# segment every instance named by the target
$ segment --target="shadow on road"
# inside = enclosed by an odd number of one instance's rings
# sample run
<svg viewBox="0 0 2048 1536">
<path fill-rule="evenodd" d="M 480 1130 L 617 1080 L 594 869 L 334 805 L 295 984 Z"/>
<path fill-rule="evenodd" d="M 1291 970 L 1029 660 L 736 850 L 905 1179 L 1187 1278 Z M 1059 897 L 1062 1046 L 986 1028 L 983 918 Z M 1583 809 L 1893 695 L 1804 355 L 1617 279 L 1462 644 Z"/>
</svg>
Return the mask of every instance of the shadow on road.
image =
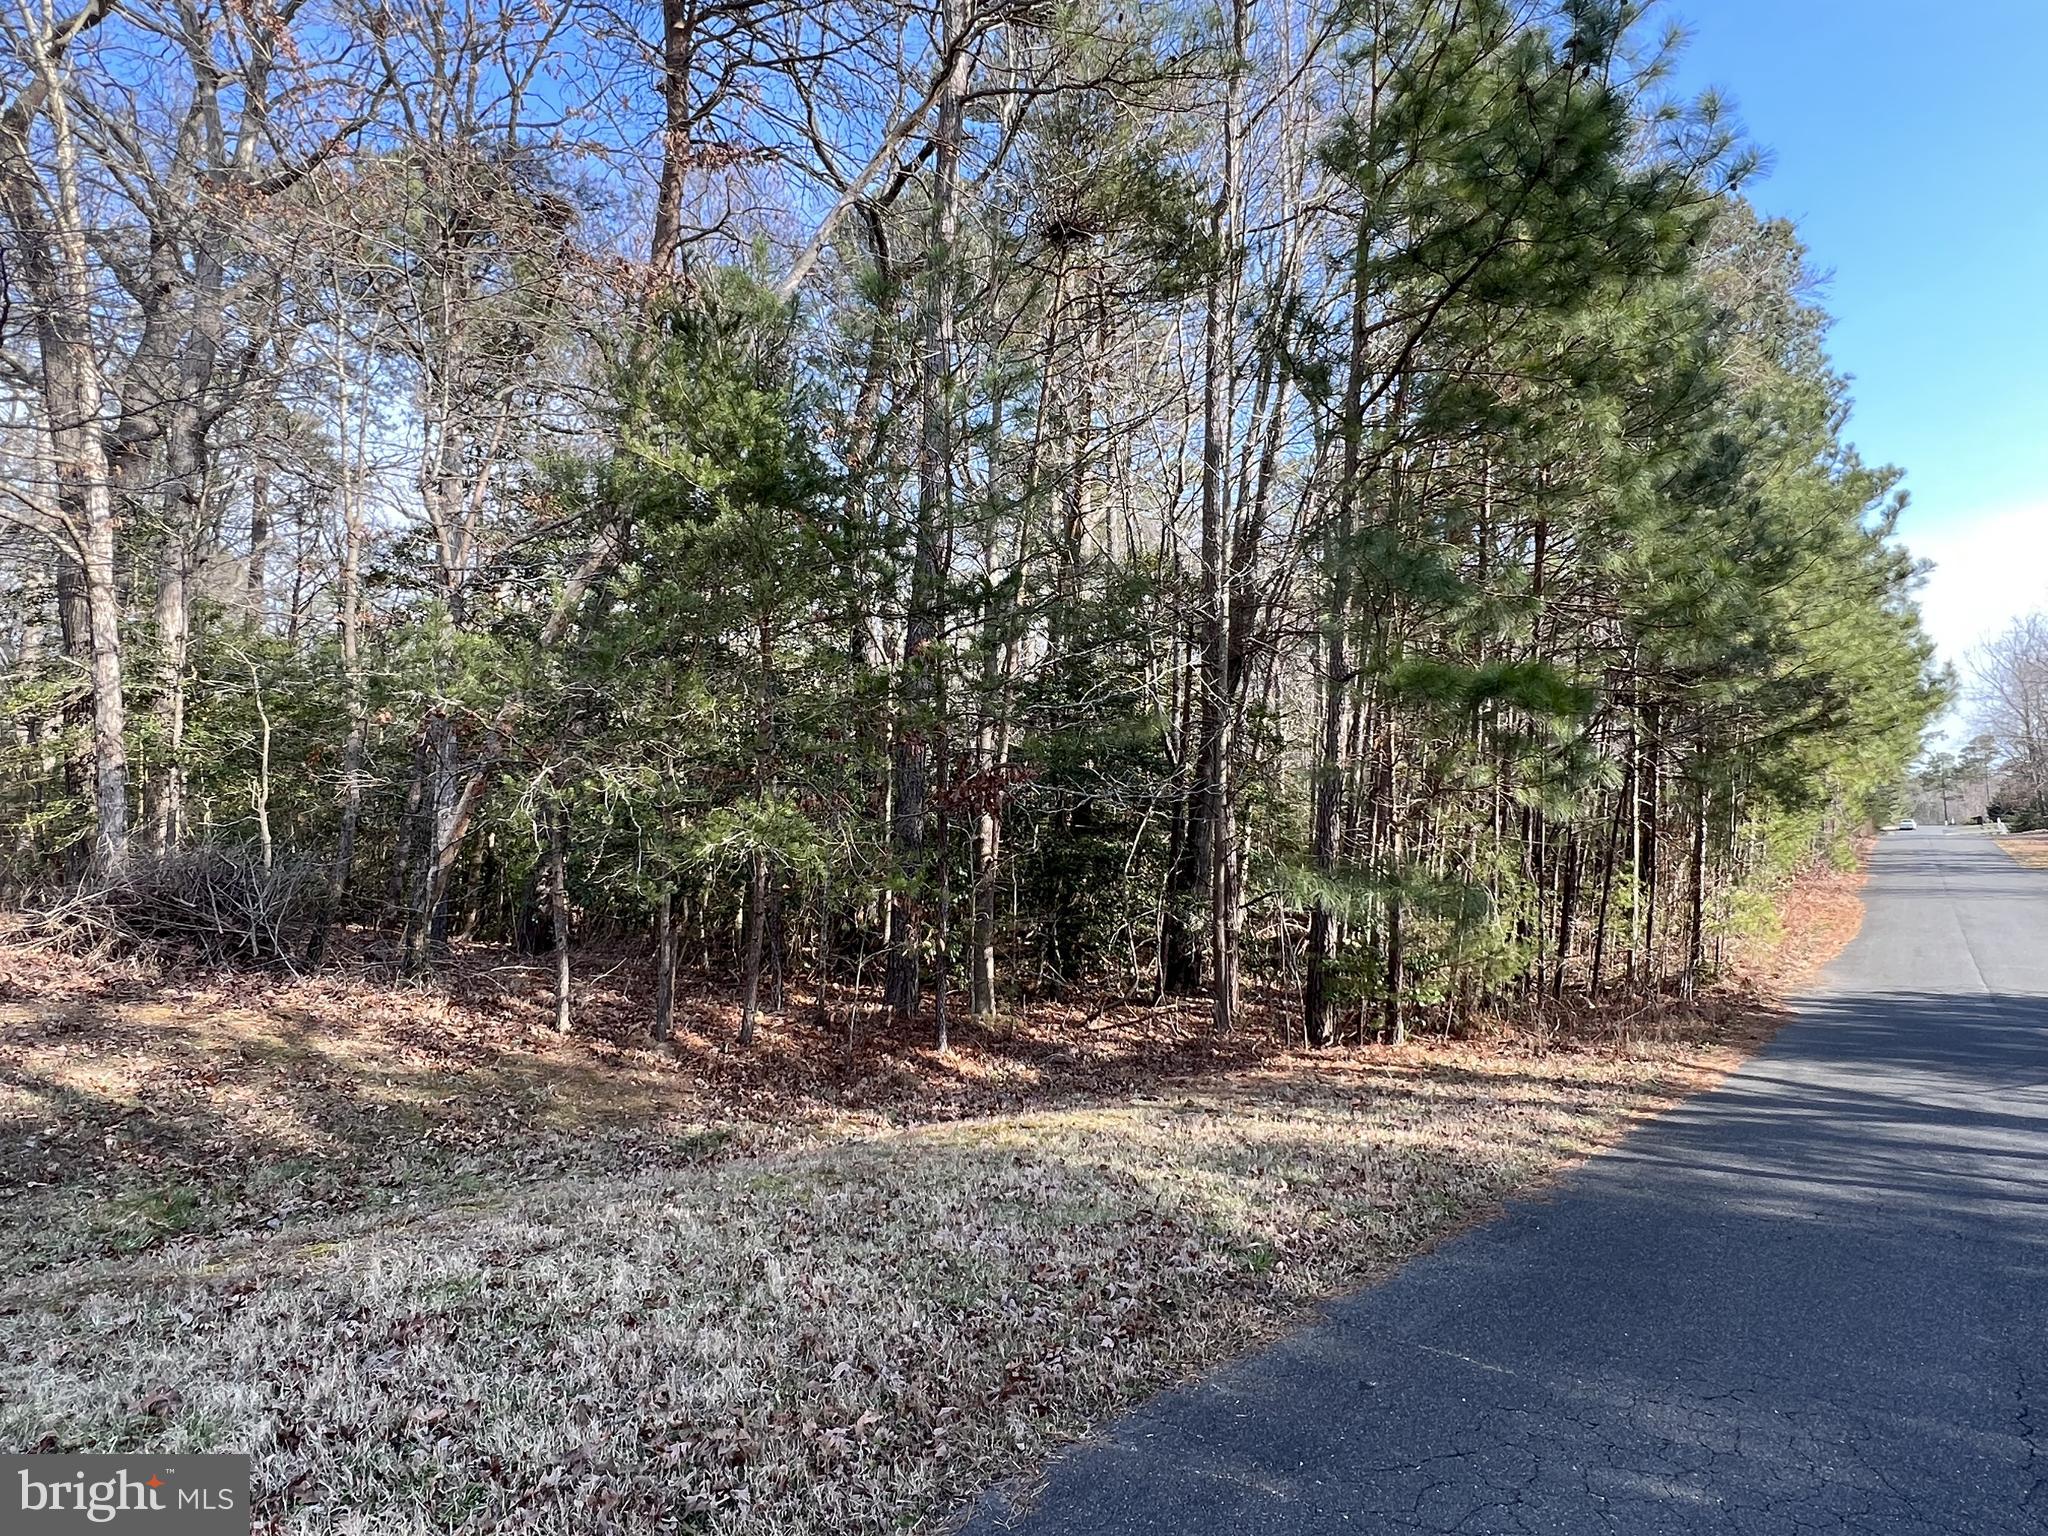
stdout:
<svg viewBox="0 0 2048 1536">
<path fill-rule="evenodd" d="M 1928 990 L 1851 992 L 1812 1000 L 1767 1050 L 1716 1090 L 1657 1120 L 1553 1190 L 1331 1310 L 1322 1325 L 1140 1410 L 1107 1441 L 1076 1451 L 1013 1528 L 1002 1506 L 985 1508 L 971 1530 L 1053 1536 L 1228 1532 L 1612 1533 L 1616 1536 L 1821 1532 L 1921 1536 L 2039 1536 L 2048 1526 L 2048 1403 L 2036 1403 L 2048 1357 L 2048 999 Z"/>
</svg>

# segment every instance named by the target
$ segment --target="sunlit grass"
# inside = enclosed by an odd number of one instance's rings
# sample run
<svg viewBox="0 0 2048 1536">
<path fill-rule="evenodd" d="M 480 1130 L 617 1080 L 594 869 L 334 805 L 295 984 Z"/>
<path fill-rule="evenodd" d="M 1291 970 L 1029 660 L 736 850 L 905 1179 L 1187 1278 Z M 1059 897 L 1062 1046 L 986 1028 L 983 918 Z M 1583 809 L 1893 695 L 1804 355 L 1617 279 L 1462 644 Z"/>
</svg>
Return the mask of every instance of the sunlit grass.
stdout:
<svg viewBox="0 0 2048 1536">
<path fill-rule="evenodd" d="M 1371 1277 L 1517 1187 L 1584 1153 L 1730 1059 L 1724 1049 L 1672 1043 L 1539 1053 L 1461 1048 L 1299 1062 L 1120 1101 L 940 1123 L 686 1169 L 566 1176 L 394 1220 L 364 1218 L 341 1240 L 190 1238 L 146 1256 L 82 1262 L 46 1272 L 16 1292 L 1 1323 L 0 1440 L 83 1449 L 252 1450 L 264 1517 L 281 1530 L 395 1533 L 495 1530 L 889 1531 L 1035 1459 L 1145 1389 L 1258 1342 L 1306 1303 Z M 431 1188 L 433 1147 L 421 1147 L 419 1174 Z"/>
</svg>

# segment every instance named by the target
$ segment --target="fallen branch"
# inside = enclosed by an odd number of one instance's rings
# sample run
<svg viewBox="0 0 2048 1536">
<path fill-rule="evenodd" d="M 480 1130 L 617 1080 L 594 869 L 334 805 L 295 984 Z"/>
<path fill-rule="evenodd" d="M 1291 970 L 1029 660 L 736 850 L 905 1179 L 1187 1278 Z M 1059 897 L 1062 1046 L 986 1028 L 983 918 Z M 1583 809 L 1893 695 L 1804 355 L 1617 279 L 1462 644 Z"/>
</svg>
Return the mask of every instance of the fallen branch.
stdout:
<svg viewBox="0 0 2048 1536">
<path fill-rule="evenodd" d="M 258 851 L 233 845 L 208 846 L 134 859 L 113 878 L 81 887 L 44 906 L 25 910 L 17 932 L 20 942 L 46 945 L 74 953 L 163 954 L 185 949 L 214 964 L 288 965 L 321 885 L 318 870 L 300 861 L 265 862 Z"/>
</svg>

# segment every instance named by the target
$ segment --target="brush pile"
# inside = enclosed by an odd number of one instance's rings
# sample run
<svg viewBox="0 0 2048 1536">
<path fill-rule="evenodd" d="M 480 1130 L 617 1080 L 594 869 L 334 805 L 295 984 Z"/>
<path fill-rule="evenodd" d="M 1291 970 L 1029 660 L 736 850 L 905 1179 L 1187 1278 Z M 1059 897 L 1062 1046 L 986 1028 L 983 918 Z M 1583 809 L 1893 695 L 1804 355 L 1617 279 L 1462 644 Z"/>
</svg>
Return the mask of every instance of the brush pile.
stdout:
<svg viewBox="0 0 2048 1536">
<path fill-rule="evenodd" d="M 182 953 L 212 964 L 285 965 L 299 949 L 323 888 L 318 867 L 298 859 L 265 861 L 257 850 L 232 844 L 210 844 L 164 854 L 134 857 L 117 873 L 96 879 L 26 912 L 15 933 L 23 942 L 48 944 L 71 952 L 133 954 L 168 958 Z"/>
</svg>

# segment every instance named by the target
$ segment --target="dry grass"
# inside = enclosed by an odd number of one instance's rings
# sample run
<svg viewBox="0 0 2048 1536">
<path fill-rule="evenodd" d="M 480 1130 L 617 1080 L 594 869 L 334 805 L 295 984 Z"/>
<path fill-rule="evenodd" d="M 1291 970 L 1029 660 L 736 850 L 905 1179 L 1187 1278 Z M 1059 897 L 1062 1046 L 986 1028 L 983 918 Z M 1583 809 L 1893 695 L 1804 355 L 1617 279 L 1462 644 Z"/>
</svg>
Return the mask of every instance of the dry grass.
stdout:
<svg viewBox="0 0 2048 1536">
<path fill-rule="evenodd" d="M 1807 871 L 1778 896 L 1779 934 L 1766 947 L 1734 956 L 1729 989 L 1760 1000 L 1792 993 L 1812 982 L 1826 965 L 1847 945 L 1860 927 L 1864 909 L 1860 891 L 1867 876 L 1867 862 L 1875 839 L 1865 839 L 1855 846 L 1856 867 L 1844 870 L 1822 865 Z"/>
<path fill-rule="evenodd" d="M 944 1504 L 1066 1439 L 1136 1392 L 1260 1338 L 1293 1306 L 1365 1277 L 1510 1189 L 1587 1150 L 1716 1062 L 1714 1051 L 1650 1050 L 1356 1065 L 1306 1078 L 1283 1065 L 1200 1093 L 936 1125 L 703 1169 L 609 1178 L 574 1176 L 334 1241 L 193 1245 L 51 1277 L 12 1298 L 0 1439 L 81 1448 L 254 1449 L 266 1515 L 306 1531 L 649 1530 L 662 1516 L 720 1531 L 880 1531 Z"/>
<path fill-rule="evenodd" d="M 1214 1051 L 1199 1028 L 1202 1007 L 1040 1010 L 1031 1025 L 967 1032 L 963 1049 L 938 1058 L 911 1032 L 885 1030 L 865 1015 L 849 1038 L 847 1005 L 797 995 L 749 1053 L 731 1049 L 738 1018 L 726 984 L 700 976 L 678 1010 L 676 1041 L 656 1048 L 643 1038 L 647 981 L 633 960 L 594 964 L 578 989 L 576 1034 L 555 1036 L 545 970 L 492 951 L 462 951 L 443 986 L 428 991 L 375 981 L 361 965 L 311 978 L 216 970 L 159 974 L 0 944 L 0 1200 L 22 1241 L 0 1250 L 0 1279 L 79 1259 L 134 1251 L 183 1234 L 271 1230 L 420 1205 L 577 1171 L 680 1166 L 938 1120 L 1124 1092 L 1164 1074 L 1262 1060 L 1272 1043 L 1254 1033 Z"/>
<path fill-rule="evenodd" d="M 325 1018 L 302 983 L 265 984 L 246 998 L 133 978 L 125 989 L 30 975 L 7 1011 L 8 1151 L 46 1187 L 10 1190 L 9 1229 L 35 1232 L 0 1293 L 0 1443 L 10 1448 L 251 1450 L 265 1529 L 298 1532 L 881 1532 L 923 1523 L 1158 1385 L 1266 1339 L 1315 1299 L 1368 1279 L 1732 1066 L 1770 1017 L 1747 995 L 1570 1032 L 1316 1056 L 1263 1046 L 1188 1072 L 1184 1038 L 1105 1044 L 1167 1026 L 1140 1009 L 980 1043 L 945 1062 L 885 1040 L 794 1086 L 771 1087 L 686 1045 L 671 1055 L 492 1031 L 461 1001 L 351 987 L 348 1020 Z M 818 1054 L 818 1040 L 787 1027 L 763 1056 Z"/>
<path fill-rule="evenodd" d="M 2016 862 L 2028 868 L 2048 870 L 2048 830 L 2007 836 L 1995 839 L 1999 847 L 2009 854 Z"/>
</svg>

